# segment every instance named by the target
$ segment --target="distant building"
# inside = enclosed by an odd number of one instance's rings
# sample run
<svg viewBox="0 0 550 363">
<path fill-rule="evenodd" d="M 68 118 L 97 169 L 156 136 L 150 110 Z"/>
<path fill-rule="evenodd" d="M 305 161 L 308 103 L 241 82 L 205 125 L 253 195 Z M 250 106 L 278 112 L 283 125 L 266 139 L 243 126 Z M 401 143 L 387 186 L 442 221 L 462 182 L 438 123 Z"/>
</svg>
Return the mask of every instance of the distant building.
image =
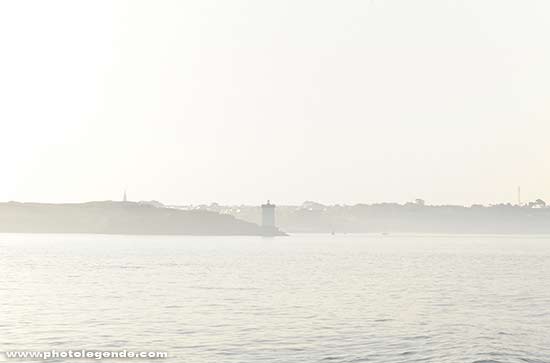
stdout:
<svg viewBox="0 0 550 363">
<path fill-rule="evenodd" d="M 275 218 L 275 205 L 270 203 L 269 199 L 266 204 L 261 205 L 262 211 L 262 227 L 266 230 L 274 230 L 276 229 Z"/>
</svg>

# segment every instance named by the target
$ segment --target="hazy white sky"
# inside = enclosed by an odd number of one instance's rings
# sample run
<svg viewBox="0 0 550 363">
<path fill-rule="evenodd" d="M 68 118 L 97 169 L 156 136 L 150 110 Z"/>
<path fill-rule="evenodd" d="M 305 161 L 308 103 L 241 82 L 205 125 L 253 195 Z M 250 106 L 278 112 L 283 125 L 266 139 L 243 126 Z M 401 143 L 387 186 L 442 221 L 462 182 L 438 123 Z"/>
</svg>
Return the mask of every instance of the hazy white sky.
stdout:
<svg viewBox="0 0 550 363">
<path fill-rule="evenodd" d="M 0 200 L 63 202 L 120 199 L 125 185 L 132 200 L 156 199 L 168 203 L 259 203 L 269 198 L 278 203 L 301 203 L 304 199 L 330 203 L 405 201 L 420 197 L 431 203 L 488 203 L 514 201 L 517 184 L 522 186 L 525 199 L 550 198 L 550 0 L 358 0 L 336 1 L 318 0 L 82 1 L 4 0 L 0 2 Z"/>
</svg>

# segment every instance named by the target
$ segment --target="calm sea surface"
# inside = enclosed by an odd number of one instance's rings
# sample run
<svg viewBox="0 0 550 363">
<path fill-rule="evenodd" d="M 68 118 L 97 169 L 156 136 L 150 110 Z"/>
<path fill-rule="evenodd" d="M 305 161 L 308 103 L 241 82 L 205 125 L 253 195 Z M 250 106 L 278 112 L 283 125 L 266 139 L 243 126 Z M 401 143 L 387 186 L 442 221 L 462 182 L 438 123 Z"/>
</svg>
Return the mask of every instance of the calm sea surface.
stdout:
<svg viewBox="0 0 550 363">
<path fill-rule="evenodd" d="M 0 350 L 137 350 L 167 351 L 171 357 L 163 362 L 488 362 L 550 362 L 550 236 L 501 236 L 299 235 L 283 238 L 229 237 L 162 237 L 67 235 L 0 235 Z"/>
</svg>

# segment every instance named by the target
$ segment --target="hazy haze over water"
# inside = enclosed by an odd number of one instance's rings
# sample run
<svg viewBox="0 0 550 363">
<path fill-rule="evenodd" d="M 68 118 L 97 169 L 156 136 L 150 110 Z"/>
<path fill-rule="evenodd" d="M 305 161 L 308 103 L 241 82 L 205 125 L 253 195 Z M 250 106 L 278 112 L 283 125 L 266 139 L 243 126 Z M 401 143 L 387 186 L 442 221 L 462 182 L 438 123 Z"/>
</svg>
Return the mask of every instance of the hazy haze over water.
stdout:
<svg viewBox="0 0 550 363">
<path fill-rule="evenodd" d="M 550 362 L 550 245 L 548 236 L 500 236 L 302 235 L 272 239 L 249 237 L 162 237 L 61 235 L 0 235 L 0 274 L 3 280 L 0 307 L 0 351 L 11 349 L 135 349 L 167 350 L 171 355 L 169 362 L 410 362 L 418 361 L 449 362 Z"/>
<path fill-rule="evenodd" d="M 156 200 L 176 204 L 198 203 L 257 204 L 268 199 L 287 204 L 313 200 L 325 203 L 402 202 L 422 198 L 431 203 L 491 203 L 516 201 L 516 185 L 523 185 L 525 200 L 550 199 L 550 169 L 546 166 L 550 148 L 550 101 L 548 87 L 550 83 L 550 2 L 546 0 L 351 0 L 347 1 L 283 0 L 122 1 L 16 0 L 0 2 L 0 161 L 4 172 L 0 181 L 0 200 L 56 202 L 120 199 L 127 185 L 131 200 Z"/>
</svg>

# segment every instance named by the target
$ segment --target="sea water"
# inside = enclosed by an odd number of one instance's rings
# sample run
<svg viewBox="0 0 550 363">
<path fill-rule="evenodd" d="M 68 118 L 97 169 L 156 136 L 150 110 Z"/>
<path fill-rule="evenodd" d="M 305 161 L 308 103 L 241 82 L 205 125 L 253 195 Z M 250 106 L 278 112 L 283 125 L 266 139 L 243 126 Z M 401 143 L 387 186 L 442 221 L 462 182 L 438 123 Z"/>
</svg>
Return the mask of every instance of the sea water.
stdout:
<svg viewBox="0 0 550 363">
<path fill-rule="evenodd" d="M 103 351 L 163 351 L 170 355 L 163 362 L 545 362 L 550 362 L 550 236 L 402 235 L 300 235 L 273 238 L 247 237 L 53 235 L 5 235 L 0 235 L 0 351 L 82 350 Z M 72 362 L 76 360 L 57 358 L 49 361 Z"/>
</svg>

